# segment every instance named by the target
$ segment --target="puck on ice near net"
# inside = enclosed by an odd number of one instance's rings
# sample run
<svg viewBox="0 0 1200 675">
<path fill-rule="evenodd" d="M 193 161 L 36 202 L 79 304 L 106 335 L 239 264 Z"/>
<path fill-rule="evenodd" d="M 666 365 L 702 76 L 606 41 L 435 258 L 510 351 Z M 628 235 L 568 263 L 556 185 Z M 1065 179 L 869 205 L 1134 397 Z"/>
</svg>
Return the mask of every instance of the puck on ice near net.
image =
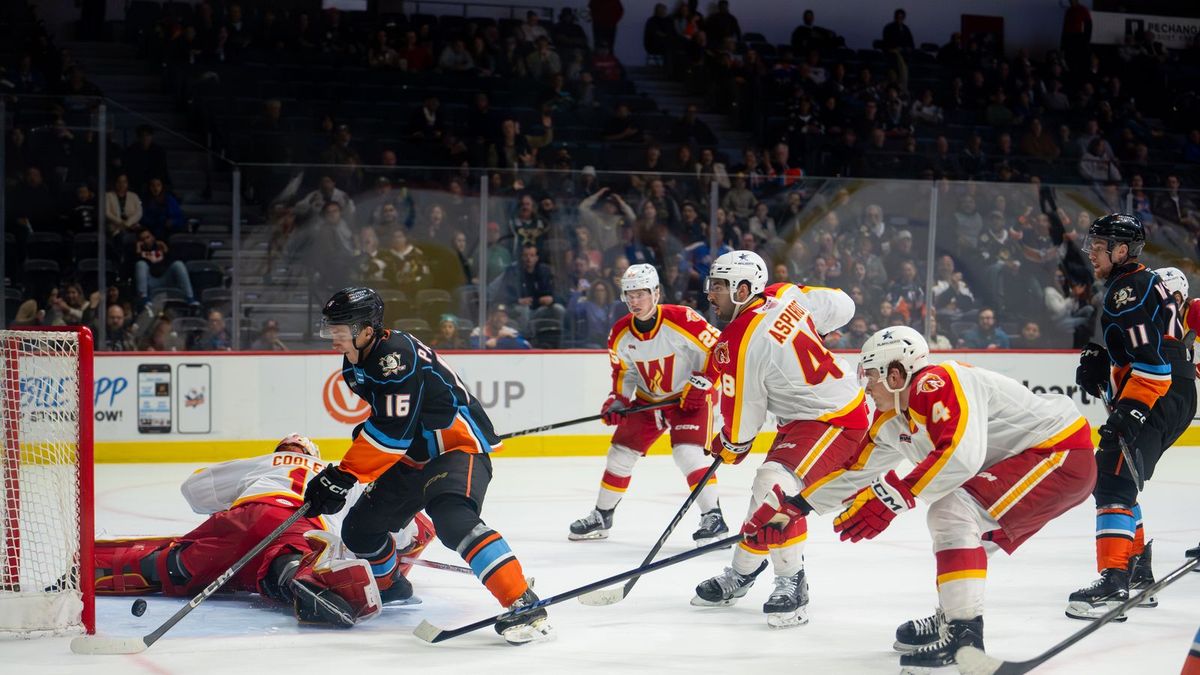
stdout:
<svg viewBox="0 0 1200 675">
<path fill-rule="evenodd" d="M 136 599 L 131 608 L 131 613 L 135 616 L 141 616 L 145 613 L 147 606 L 147 602 L 143 599 Z"/>
</svg>

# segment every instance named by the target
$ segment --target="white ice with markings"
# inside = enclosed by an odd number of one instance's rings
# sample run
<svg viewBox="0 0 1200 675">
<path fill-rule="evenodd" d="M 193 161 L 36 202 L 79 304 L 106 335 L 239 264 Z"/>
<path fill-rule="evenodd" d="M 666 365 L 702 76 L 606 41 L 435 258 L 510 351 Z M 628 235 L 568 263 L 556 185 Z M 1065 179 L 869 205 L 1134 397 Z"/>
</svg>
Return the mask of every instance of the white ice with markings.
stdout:
<svg viewBox="0 0 1200 675">
<path fill-rule="evenodd" d="M 898 673 L 898 655 L 891 651 L 895 626 L 907 619 L 928 615 L 934 606 L 934 560 L 920 507 L 901 516 L 875 541 L 853 544 L 837 542 L 827 516 L 810 519 L 807 562 L 811 599 L 809 625 L 785 630 L 768 629 L 761 608 L 773 584 L 765 575 L 738 605 L 724 610 L 689 607 L 695 583 L 720 572 L 730 559 L 727 551 L 692 560 L 643 578 L 628 598 L 610 607 L 587 607 L 573 600 L 549 609 L 557 641 L 517 648 L 505 644 L 490 628 L 436 645 L 423 644 L 410 633 L 424 618 L 446 629 L 474 621 L 499 610 L 491 596 L 472 577 L 418 566 L 410 575 L 422 605 L 386 608 L 382 615 L 349 631 L 298 626 L 289 612 L 255 596 L 217 597 L 201 605 L 144 654 L 129 656 L 83 656 L 69 652 L 69 638 L 0 641 L 0 671 L 11 673 L 132 673 L 411 672 L 438 667 L 454 672 L 616 673 L 620 672 L 739 673 Z M 638 565 L 686 495 L 686 485 L 668 456 L 655 456 L 640 462 L 607 541 L 567 542 L 568 524 L 591 509 L 603 467 L 602 457 L 535 459 L 498 457 L 484 512 L 486 522 L 506 535 L 542 598 Z M 989 653 L 1014 661 L 1030 658 L 1084 626 L 1062 615 L 1068 593 L 1094 579 L 1093 507 L 1090 500 L 1048 526 L 1012 556 L 993 556 L 989 572 L 985 640 Z M 1178 673 L 1200 621 L 1200 574 L 1193 574 L 1161 592 L 1159 608 L 1133 610 L 1127 623 L 1109 625 L 1044 666 L 1038 673 Z M 177 487 L 196 465 L 98 465 L 96 519 L 99 536 L 156 535 L 184 532 L 201 520 L 188 509 Z M 1196 501 L 1200 486 L 1200 448 L 1177 448 L 1167 453 L 1142 499 L 1148 535 L 1154 539 L 1154 568 L 1159 577 L 1183 563 L 1183 551 L 1200 541 Z M 100 635 L 136 637 L 152 631 L 185 601 L 152 596 L 142 618 L 131 615 L 132 598 L 100 598 L 97 611 Z M 720 469 L 722 503 L 731 528 L 741 521 L 758 454 L 739 466 Z M 685 551 L 699 514 L 687 514 L 661 555 Z M 435 542 L 425 554 L 431 560 L 462 564 L 455 554 Z"/>
</svg>

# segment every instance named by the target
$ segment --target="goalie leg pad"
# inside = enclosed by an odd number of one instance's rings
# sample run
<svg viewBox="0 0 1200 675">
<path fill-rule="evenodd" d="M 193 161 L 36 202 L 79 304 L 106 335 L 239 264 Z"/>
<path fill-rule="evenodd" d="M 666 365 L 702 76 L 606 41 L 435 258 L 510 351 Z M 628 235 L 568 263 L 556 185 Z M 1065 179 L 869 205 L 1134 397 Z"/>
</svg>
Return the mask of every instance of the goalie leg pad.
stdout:
<svg viewBox="0 0 1200 675">
<path fill-rule="evenodd" d="M 292 582 L 294 598 L 294 610 L 299 621 L 307 623 L 331 623 L 345 628 L 378 615 L 382 605 L 379 589 L 367 561 L 355 558 L 335 535 L 325 531 L 315 530 L 305 534 L 313 549 L 302 558 Z"/>
<path fill-rule="evenodd" d="M 162 555 L 176 540 L 172 538 L 141 538 L 126 540 L 101 540 L 95 542 L 94 567 L 96 594 L 111 595 L 139 595 L 162 591 L 161 577 L 158 563 Z"/>
</svg>

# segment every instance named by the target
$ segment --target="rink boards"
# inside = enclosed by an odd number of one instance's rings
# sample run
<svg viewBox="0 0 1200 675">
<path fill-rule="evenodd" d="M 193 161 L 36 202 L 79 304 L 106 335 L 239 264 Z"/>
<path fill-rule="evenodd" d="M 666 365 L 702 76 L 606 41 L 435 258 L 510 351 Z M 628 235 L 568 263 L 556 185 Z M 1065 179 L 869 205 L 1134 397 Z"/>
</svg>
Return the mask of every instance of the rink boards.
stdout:
<svg viewBox="0 0 1200 675">
<path fill-rule="evenodd" d="M 366 418 L 367 404 L 351 393 L 340 378 L 341 356 L 312 352 L 279 354 L 161 353 L 96 355 L 95 364 L 95 448 L 97 462 L 211 462 L 259 454 L 288 433 L 299 432 L 315 439 L 328 459 L 341 457 L 353 427 Z M 490 415 L 498 433 L 506 433 L 596 414 L 612 385 L 608 354 L 598 351 L 449 353 L 444 355 Z M 1105 418 L 1102 404 L 1080 392 L 1073 382 L 1077 356 L 1074 352 L 948 352 L 933 355 L 935 361 L 954 359 L 1002 372 L 1036 390 L 1067 393 L 1096 428 Z M 513 456 L 572 456 L 606 452 L 610 430 L 596 421 L 505 442 L 503 453 Z M 62 398 L 37 394 L 54 388 L 29 388 L 24 407 L 33 416 L 61 413 Z M 1196 420 L 1180 444 L 1200 445 L 1200 420 Z M 756 450 L 764 451 L 771 434 L 761 434 Z M 857 354 L 842 354 L 854 369 Z M 660 439 L 658 452 L 667 447 Z"/>
</svg>

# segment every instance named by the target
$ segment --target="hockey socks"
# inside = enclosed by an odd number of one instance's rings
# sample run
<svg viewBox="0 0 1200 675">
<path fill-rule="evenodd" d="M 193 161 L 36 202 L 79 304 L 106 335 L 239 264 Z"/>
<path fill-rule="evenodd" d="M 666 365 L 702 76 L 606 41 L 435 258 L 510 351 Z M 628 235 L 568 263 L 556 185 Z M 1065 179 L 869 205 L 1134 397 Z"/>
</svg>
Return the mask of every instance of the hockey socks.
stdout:
<svg viewBox="0 0 1200 675">
<path fill-rule="evenodd" d="M 937 583 L 940 606 L 948 619 L 962 619 L 973 618 L 982 614 L 987 570 L 987 556 L 983 546 L 972 548 L 948 549 L 935 552 L 937 567 Z"/>
<path fill-rule="evenodd" d="M 1195 637 L 1188 654 L 1180 675 L 1200 675 L 1200 631 L 1198 631 Z"/>
<path fill-rule="evenodd" d="M 504 607 L 509 607 L 520 598 L 529 588 L 519 561 L 505 540 L 499 533 L 480 523 L 463 540 L 457 549 L 460 555 L 480 580 Z"/>
<path fill-rule="evenodd" d="M 1134 551 L 1137 522 L 1134 509 L 1118 504 L 1098 506 L 1096 520 L 1096 538 L 1097 570 L 1114 569 L 1126 570 L 1130 557 Z"/>
<path fill-rule="evenodd" d="M 675 464 L 684 475 L 688 485 L 689 492 L 695 489 L 697 485 L 707 472 L 711 463 L 711 458 L 706 456 L 703 449 L 695 445 L 686 444 L 674 447 L 672 453 Z M 696 503 L 701 513 L 706 513 L 718 508 L 718 501 L 717 480 L 715 473 L 710 477 L 697 497 Z"/>
<path fill-rule="evenodd" d="M 1131 552 L 1133 556 L 1141 555 L 1145 549 L 1145 540 L 1142 510 L 1139 503 L 1132 508 L 1132 513 L 1135 523 L 1135 527 L 1133 545 Z"/>
<path fill-rule="evenodd" d="M 380 591 L 390 588 L 394 580 L 394 574 L 399 563 L 395 541 L 392 536 L 387 536 L 384 545 L 374 553 L 364 556 L 370 566 L 372 574 L 376 579 Z"/>
<path fill-rule="evenodd" d="M 626 448 L 614 445 L 610 447 L 607 457 L 606 469 L 603 475 L 596 503 L 596 509 L 603 511 L 611 511 L 622 498 L 630 483 L 633 468 L 641 455 Z"/>
</svg>

